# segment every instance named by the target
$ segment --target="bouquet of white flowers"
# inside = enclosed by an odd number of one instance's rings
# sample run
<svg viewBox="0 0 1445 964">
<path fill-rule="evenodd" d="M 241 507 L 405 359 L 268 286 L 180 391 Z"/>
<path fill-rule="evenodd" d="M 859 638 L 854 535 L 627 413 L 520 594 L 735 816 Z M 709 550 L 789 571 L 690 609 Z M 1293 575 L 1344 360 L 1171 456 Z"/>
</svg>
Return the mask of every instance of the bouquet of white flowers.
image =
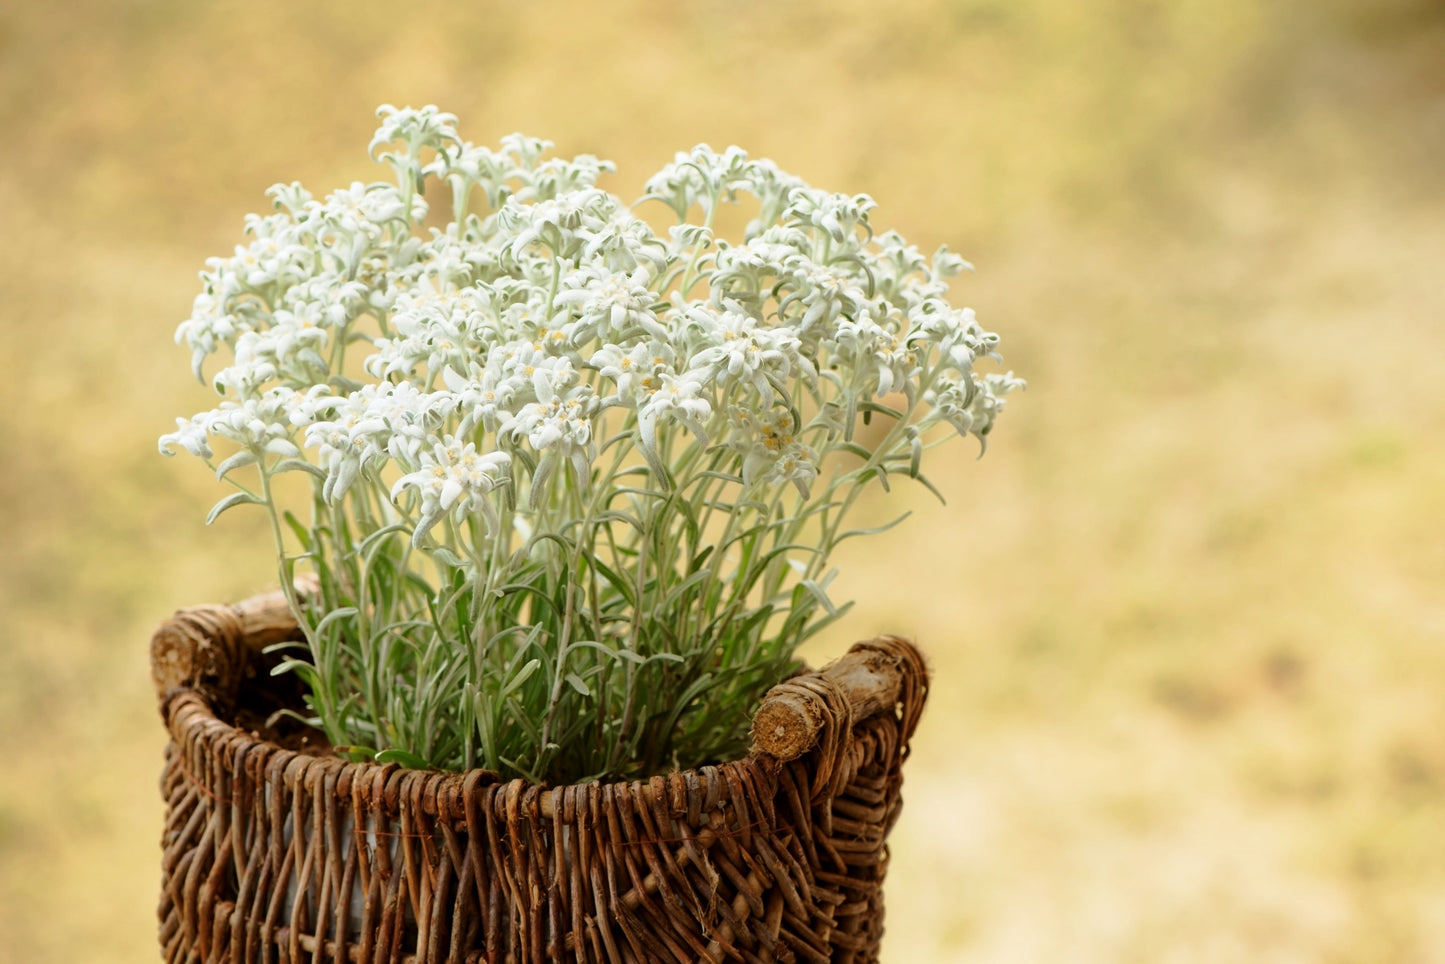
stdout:
<svg viewBox="0 0 1445 964">
<path fill-rule="evenodd" d="M 201 378 L 208 358 L 225 346 L 231 362 L 209 378 L 222 402 L 160 439 L 162 453 L 185 448 L 237 489 L 210 513 L 253 502 L 269 513 L 285 586 L 307 641 L 280 669 L 305 677 L 312 722 L 341 753 L 424 768 L 486 768 L 541 783 L 638 776 L 742 755 L 750 713 L 763 693 L 793 670 L 797 645 L 846 610 L 829 597 L 831 550 L 864 531 L 843 526 L 862 491 L 898 475 L 923 482 L 924 449 L 952 433 L 985 439 L 1017 378 L 974 369 L 999 343 L 966 309 L 949 305 L 945 280 L 966 265 L 944 249 L 927 259 L 895 233 L 873 234 L 870 198 L 821 192 L 736 148 L 683 152 L 648 182 L 643 202 L 661 202 L 678 221 L 662 233 L 596 182 L 613 165 L 590 156 L 547 158 L 548 142 L 512 135 L 495 150 L 460 141 L 451 114 L 385 106 L 371 151 L 395 171 L 395 183 L 355 184 L 318 200 L 296 183 L 271 189 L 276 214 L 247 217 L 248 244 L 208 262 L 192 316 L 177 332 Z M 718 235 L 714 219 L 731 202 L 757 210 L 737 240 Z M 296 594 L 301 567 L 317 577 L 316 592 Z M 428 205 L 446 186 L 451 207 L 439 216 Z M 310 479 L 308 507 L 285 478 Z"/>
</svg>

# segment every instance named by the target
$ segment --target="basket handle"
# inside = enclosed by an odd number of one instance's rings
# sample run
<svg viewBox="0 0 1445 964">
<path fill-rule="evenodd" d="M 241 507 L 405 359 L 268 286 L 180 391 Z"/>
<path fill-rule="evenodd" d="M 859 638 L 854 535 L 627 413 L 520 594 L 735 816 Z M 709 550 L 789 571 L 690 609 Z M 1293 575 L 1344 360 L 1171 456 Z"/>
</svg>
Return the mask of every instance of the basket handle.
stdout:
<svg viewBox="0 0 1445 964">
<path fill-rule="evenodd" d="M 205 605 L 179 610 L 156 630 L 151 640 L 151 665 L 153 681 L 163 709 L 172 694 L 183 688 L 200 691 L 227 704 L 233 701 L 247 668 L 266 646 L 298 638 L 299 627 L 283 592 L 278 590 L 231 605 Z M 309 587 L 297 586 L 304 592 Z"/>
<path fill-rule="evenodd" d="M 766 754 L 782 762 L 792 761 L 812 749 L 829 730 L 840 735 L 850 732 L 853 724 L 880 712 L 894 713 L 901 721 L 905 738 L 911 733 L 922 709 L 927 687 L 927 669 L 921 654 L 912 643 L 897 637 L 885 636 L 855 644 L 848 653 L 818 671 L 795 677 L 771 688 L 754 716 L 752 728 L 753 754 Z"/>
</svg>

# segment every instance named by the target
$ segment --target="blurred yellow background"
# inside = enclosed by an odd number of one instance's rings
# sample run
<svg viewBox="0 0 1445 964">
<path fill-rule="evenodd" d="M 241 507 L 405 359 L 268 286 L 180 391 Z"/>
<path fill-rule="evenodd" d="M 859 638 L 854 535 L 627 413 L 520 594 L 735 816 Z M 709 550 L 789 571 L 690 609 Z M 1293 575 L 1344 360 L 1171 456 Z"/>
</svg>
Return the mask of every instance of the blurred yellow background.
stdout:
<svg viewBox="0 0 1445 964">
<path fill-rule="evenodd" d="M 414 4 L 93 1 L 0 5 L 0 872 L 0 960 L 154 961 L 162 731 L 148 683 L 149 630 L 177 606 L 235 599 L 268 586 L 274 571 L 260 517 L 236 511 L 206 531 L 204 512 L 222 492 L 195 463 L 161 460 L 154 437 L 209 401 L 170 334 L 188 312 L 204 257 L 228 252 L 271 182 L 298 179 L 317 191 L 385 175 L 364 156 L 377 103 L 440 104 L 480 143 L 517 129 L 619 162 L 607 186 L 627 198 L 679 148 L 737 143 L 822 187 L 874 196 L 876 221 L 927 248 L 945 242 L 979 266 L 953 288 L 1003 340 L 1007 363 L 1032 384 L 1012 401 L 984 460 L 963 444 L 939 450 L 947 508 L 914 491 L 908 524 L 843 556 L 838 596 L 860 600 L 848 623 L 814 648 L 818 659 L 878 630 L 913 634 L 931 655 L 937 680 L 910 768 L 891 872 L 885 960 L 896 962 L 1445 962 L 1445 99 L 1445 6 L 1437 0 L 1087 0 L 727 0 Z"/>
</svg>

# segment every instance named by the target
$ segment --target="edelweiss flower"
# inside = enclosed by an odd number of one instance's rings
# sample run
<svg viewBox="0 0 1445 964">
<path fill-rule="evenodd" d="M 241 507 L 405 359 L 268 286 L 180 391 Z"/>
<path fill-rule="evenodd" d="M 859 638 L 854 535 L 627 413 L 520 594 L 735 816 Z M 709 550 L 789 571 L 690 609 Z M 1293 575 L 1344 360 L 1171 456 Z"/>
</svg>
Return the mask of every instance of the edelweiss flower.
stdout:
<svg viewBox="0 0 1445 964">
<path fill-rule="evenodd" d="M 972 433 L 982 441 L 989 433 L 997 416 L 1004 406 L 1004 396 L 1013 391 L 1025 387 L 1025 382 L 1009 374 L 989 374 L 981 378 L 977 376 L 947 377 L 941 378 L 935 387 L 924 393 L 924 400 L 933 406 L 936 417 L 951 424 L 961 435 Z"/>
<path fill-rule="evenodd" d="M 637 427 L 643 452 L 659 478 L 667 478 L 667 473 L 658 459 L 657 434 L 659 421 L 674 419 L 685 425 L 704 446 L 708 441 L 705 423 L 712 413 L 711 404 L 704 394 L 705 383 L 699 373 L 690 371 L 679 375 L 664 372 L 656 376 L 659 386 L 652 391 L 638 412 Z"/>
<path fill-rule="evenodd" d="M 177 446 L 198 457 L 209 460 L 213 454 L 208 442 L 208 433 L 203 417 L 199 416 L 189 419 L 176 417 L 177 431 L 160 436 L 158 444 L 161 455 L 171 456 L 175 454 L 173 447 Z"/>
<path fill-rule="evenodd" d="M 922 303 L 909 312 L 910 323 L 915 334 L 938 346 L 942 361 L 958 372 L 963 373 L 970 371 L 975 360 L 981 356 L 993 354 L 999 340 L 996 334 L 984 330 L 977 322 L 973 308 L 954 309 L 937 299 Z"/>
<path fill-rule="evenodd" d="M 809 495 L 811 487 L 818 474 L 818 453 L 811 448 L 798 442 L 792 442 L 780 451 L 766 474 L 762 476 L 760 481 L 765 484 L 776 484 L 792 483 L 805 500 Z"/>
<path fill-rule="evenodd" d="M 485 520 L 489 531 L 495 531 L 498 521 L 497 511 L 487 494 L 509 481 L 510 456 L 499 451 L 479 455 L 473 442 L 461 443 L 450 435 L 434 444 L 431 452 L 421 454 L 421 468 L 398 479 L 390 491 L 394 503 L 407 490 L 413 490 L 419 499 L 419 516 L 413 531 L 412 545 L 420 548 L 433 527 L 449 514 L 458 521 L 476 513 Z"/>
<path fill-rule="evenodd" d="M 801 333 L 809 334 L 834 324 L 840 316 L 856 317 L 867 303 L 867 297 L 857 278 L 848 273 L 803 260 L 788 275 L 786 286 L 791 292 L 779 303 L 779 312 L 787 317 L 798 317 L 794 324 Z M 797 304 L 802 308 L 801 316 L 797 315 Z"/>
<path fill-rule="evenodd" d="M 501 378 L 492 369 L 485 369 L 472 361 L 465 376 L 451 366 L 443 371 L 443 380 L 455 399 L 455 409 L 460 415 L 459 432 L 464 435 L 469 434 L 478 424 L 490 432 L 496 433 L 513 419 L 512 406 L 515 390 L 513 384 Z"/>
<path fill-rule="evenodd" d="M 877 205 L 871 198 L 863 194 L 852 196 L 799 187 L 792 192 L 785 218 L 794 222 L 821 229 L 835 242 L 842 243 L 851 239 L 856 242 L 856 233 L 860 227 L 868 232 L 868 212 Z"/>
<path fill-rule="evenodd" d="M 627 276 L 619 272 L 600 275 L 592 272 L 577 272 L 567 280 L 567 286 L 554 298 L 554 304 L 561 306 L 579 306 L 583 323 L 587 323 L 589 332 L 605 332 L 608 336 L 624 338 L 639 328 L 652 337 L 666 339 L 669 333 L 658 321 L 652 307 L 659 299 L 648 287 L 652 273 L 643 266 Z"/>
<path fill-rule="evenodd" d="M 635 404 L 638 394 L 645 390 L 643 383 L 661 369 L 667 366 L 662 354 L 666 350 L 661 343 L 639 343 L 627 350 L 613 344 L 608 344 L 594 353 L 587 365 L 597 370 L 600 375 L 613 381 L 617 389 L 615 398 L 625 404 Z"/>
<path fill-rule="evenodd" d="M 227 401 L 176 426 L 158 444 L 210 458 L 212 434 L 235 442 L 257 457 L 294 458 L 300 432 L 322 500 L 334 504 L 356 488 L 399 475 L 396 496 L 415 499 L 420 540 L 450 511 L 489 511 L 481 497 L 512 474 L 506 457 L 477 448 L 485 441 L 524 456 L 533 506 L 559 504 L 547 487 L 562 474 L 588 485 L 599 444 L 636 445 L 663 486 L 678 467 L 662 463 L 671 422 L 705 445 L 723 423 L 713 410 L 726 405 L 732 429 L 715 470 L 742 476 L 746 485 L 791 484 L 806 496 L 832 446 L 849 437 L 868 400 L 899 391 L 914 400 L 924 371 L 931 379 L 923 422 L 984 436 L 1018 380 L 974 373 L 974 364 L 998 344 L 969 311 L 948 304 L 946 279 L 967 265 L 943 248 L 929 260 L 896 233 L 870 234 L 871 199 L 820 191 L 737 148 L 684 151 L 647 183 L 647 197 L 671 205 L 681 221 L 662 236 L 596 183 L 613 165 L 591 156 L 548 158 L 549 142 L 512 134 L 493 150 L 461 142 L 449 113 L 386 106 L 371 149 L 399 174 L 396 185 L 354 183 L 318 199 L 294 183 L 271 190 L 276 213 L 246 219 L 247 242 L 226 258 L 209 259 L 191 316 L 176 329 L 196 371 L 224 345 L 233 355 L 211 384 Z M 738 239 L 694 216 L 745 192 L 759 199 L 759 214 Z M 421 181 L 442 178 L 452 188 L 450 224 L 425 229 Z M 359 360 L 347 350 L 365 344 L 370 352 Z"/>
<path fill-rule="evenodd" d="M 707 308 L 695 308 L 689 314 L 689 327 L 714 342 L 694 355 L 689 366 L 690 370 L 706 373 L 706 379 L 723 385 L 742 384 L 752 389 L 760 399 L 769 400 L 774 396 L 773 383 L 781 384 L 791 373 L 799 359 L 799 338 L 787 329 L 762 327 L 755 318 L 733 307 L 718 314 Z"/>
<path fill-rule="evenodd" d="M 508 433 L 515 439 L 526 438 L 532 448 L 541 455 L 534 474 L 530 497 L 535 507 L 558 464 L 565 462 L 570 465 L 579 486 L 586 486 L 590 480 L 590 464 L 594 454 L 592 442 L 592 419 L 599 407 L 597 399 L 588 386 L 578 386 L 564 396 L 531 403 L 522 407 L 508 427 Z"/>
</svg>

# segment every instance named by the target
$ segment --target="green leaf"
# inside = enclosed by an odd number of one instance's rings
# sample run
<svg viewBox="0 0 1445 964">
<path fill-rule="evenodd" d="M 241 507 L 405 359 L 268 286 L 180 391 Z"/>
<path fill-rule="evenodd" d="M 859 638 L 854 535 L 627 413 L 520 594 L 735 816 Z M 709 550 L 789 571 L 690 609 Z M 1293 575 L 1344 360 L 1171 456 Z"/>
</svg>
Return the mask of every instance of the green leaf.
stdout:
<svg viewBox="0 0 1445 964">
<path fill-rule="evenodd" d="M 292 658 L 284 660 L 271 669 L 271 676 L 278 676 L 289 672 L 293 672 L 304 681 L 306 685 L 314 691 L 319 688 L 320 678 L 316 668 L 310 661 Z"/>
<path fill-rule="evenodd" d="M 539 659 L 534 658 L 527 662 L 505 685 L 499 693 L 499 698 L 504 699 L 516 691 L 534 674 L 541 664 Z"/>
<path fill-rule="evenodd" d="M 911 515 L 913 511 L 909 510 L 891 521 L 880 526 L 847 530 L 836 537 L 833 542 L 834 547 L 847 539 L 859 536 L 870 536 L 880 534 L 894 528 Z"/>
<path fill-rule="evenodd" d="M 375 759 L 378 751 L 371 747 L 356 745 L 349 745 L 344 744 L 333 746 L 333 750 L 339 755 L 357 763 L 364 763 Z"/>
<path fill-rule="evenodd" d="M 248 449 L 237 452 L 224 460 L 217 466 L 216 473 L 217 480 L 221 480 L 230 472 L 236 469 L 254 464 L 258 461 L 256 455 Z"/>
<path fill-rule="evenodd" d="M 588 697 L 592 697 L 592 691 L 582 679 L 576 673 L 568 673 L 565 677 L 566 682 L 581 696 Z"/>
<path fill-rule="evenodd" d="M 940 504 L 946 504 L 946 500 L 943 494 L 926 476 L 920 474 L 915 477 L 922 484 L 939 500 Z"/>
<path fill-rule="evenodd" d="M 635 606 L 634 587 L 629 581 L 599 560 L 592 558 L 590 562 L 591 568 L 603 577 L 612 588 L 626 601 L 629 606 Z"/>
<path fill-rule="evenodd" d="M 222 514 L 235 506 L 243 504 L 265 504 L 262 500 L 246 492 L 237 492 L 221 500 L 213 506 L 208 515 L 205 524 L 210 525 Z"/>
<path fill-rule="evenodd" d="M 314 633 L 319 637 L 335 622 L 358 615 L 359 610 L 355 607 L 344 607 L 332 611 L 326 614 L 315 627 Z"/>
<path fill-rule="evenodd" d="M 278 473 L 292 471 L 302 471 L 324 481 L 327 477 L 326 471 L 315 465 L 303 459 L 297 458 L 287 458 L 276 463 L 272 469 L 272 473 Z"/>
<path fill-rule="evenodd" d="M 313 548 L 313 537 L 311 529 L 303 524 L 290 510 L 283 512 L 283 520 L 296 536 L 299 543 L 309 553 Z"/>
<path fill-rule="evenodd" d="M 444 546 L 437 545 L 427 550 L 434 559 L 451 569 L 458 570 L 465 568 L 466 562 L 452 551 Z"/>
<path fill-rule="evenodd" d="M 389 749 L 375 753 L 374 760 L 380 764 L 397 763 L 406 768 L 422 770 L 431 769 L 428 761 L 417 755 L 400 749 Z"/>
<path fill-rule="evenodd" d="M 901 420 L 905 414 L 889 406 L 882 405 L 871 401 L 864 401 L 858 403 L 857 407 L 859 411 L 870 414 L 876 413 L 888 416 L 895 420 Z"/>
<path fill-rule="evenodd" d="M 377 543 L 389 536 L 398 533 L 410 533 L 410 527 L 407 523 L 397 522 L 377 530 L 367 535 L 360 544 L 359 551 L 363 556 L 369 555 Z"/>
<path fill-rule="evenodd" d="M 704 672 L 677 698 L 661 729 L 661 733 L 670 734 L 675 727 L 678 719 L 694 700 L 713 685 L 714 679 L 714 674 L 710 672 Z"/>
<path fill-rule="evenodd" d="M 703 470 L 696 473 L 694 477 L 701 479 L 714 479 L 734 483 L 740 485 L 745 484 L 741 476 L 736 474 L 713 470 Z"/>
<path fill-rule="evenodd" d="M 811 595 L 824 609 L 830 615 L 837 615 L 837 609 L 829 598 L 824 588 L 813 580 L 801 580 L 799 585 Z"/>
</svg>

